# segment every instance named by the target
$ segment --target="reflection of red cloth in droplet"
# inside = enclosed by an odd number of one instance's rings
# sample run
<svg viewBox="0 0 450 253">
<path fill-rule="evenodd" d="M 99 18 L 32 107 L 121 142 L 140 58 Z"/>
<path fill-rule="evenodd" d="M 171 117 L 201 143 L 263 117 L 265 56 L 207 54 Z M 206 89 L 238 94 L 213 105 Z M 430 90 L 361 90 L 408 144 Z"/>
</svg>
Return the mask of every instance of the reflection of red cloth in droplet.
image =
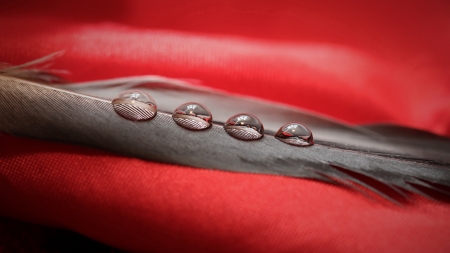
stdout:
<svg viewBox="0 0 450 253">
<path fill-rule="evenodd" d="M 444 1 L 434 4 L 414 2 L 405 3 L 328 2 L 231 1 L 217 2 L 198 0 L 179 3 L 171 1 L 104 1 L 87 2 L 50 0 L 46 1 L 13 1 L 4 3 L 0 15 L 0 61 L 17 64 L 60 50 L 67 50 L 52 68 L 70 70 L 72 80 L 87 80 L 145 74 L 155 74 L 178 78 L 195 78 L 212 87 L 298 106 L 354 123 L 392 122 L 450 135 L 449 37 L 446 32 L 450 24 L 449 4 Z M 2 136 L 0 142 L 0 214 L 35 222 L 69 228 L 106 243 L 128 250 L 166 252 L 244 252 L 355 251 L 450 252 L 450 207 L 415 196 L 417 203 L 402 208 L 371 201 L 359 194 L 318 182 L 282 177 L 221 172 L 141 161 L 79 146 Z"/>
<path fill-rule="evenodd" d="M 289 136 L 287 137 L 293 136 L 293 134 L 287 132 L 283 132 L 281 133 L 285 136 Z"/>
</svg>

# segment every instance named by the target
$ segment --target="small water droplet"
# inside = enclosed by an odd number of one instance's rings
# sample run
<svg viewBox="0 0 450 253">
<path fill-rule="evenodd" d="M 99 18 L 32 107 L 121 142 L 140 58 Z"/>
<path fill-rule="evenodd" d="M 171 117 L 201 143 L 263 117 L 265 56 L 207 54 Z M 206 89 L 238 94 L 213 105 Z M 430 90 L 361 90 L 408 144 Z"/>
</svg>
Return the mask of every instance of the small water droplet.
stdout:
<svg viewBox="0 0 450 253">
<path fill-rule="evenodd" d="M 314 144 L 312 132 L 304 125 L 300 123 L 290 123 L 281 127 L 276 134 L 275 137 L 280 140 L 288 144 L 298 146 L 309 146 Z"/>
<path fill-rule="evenodd" d="M 142 121 L 149 120 L 155 117 L 157 113 L 157 108 L 155 100 L 147 94 L 143 92 L 135 90 L 130 90 L 120 93 L 112 102 L 112 104 L 116 113 L 126 119 L 133 121 Z"/>
<path fill-rule="evenodd" d="M 237 114 L 228 119 L 224 126 L 224 128 L 228 134 L 235 138 L 242 140 L 254 140 L 262 138 L 264 134 L 264 129 L 262 124 L 260 120 L 256 116 L 249 114 Z"/>
<path fill-rule="evenodd" d="M 176 108 L 172 116 L 173 120 L 179 125 L 187 129 L 194 130 L 203 130 L 209 128 L 212 124 L 212 115 L 210 111 L 204 106 L 198 103 L 186 103 Z"/>
</svg>

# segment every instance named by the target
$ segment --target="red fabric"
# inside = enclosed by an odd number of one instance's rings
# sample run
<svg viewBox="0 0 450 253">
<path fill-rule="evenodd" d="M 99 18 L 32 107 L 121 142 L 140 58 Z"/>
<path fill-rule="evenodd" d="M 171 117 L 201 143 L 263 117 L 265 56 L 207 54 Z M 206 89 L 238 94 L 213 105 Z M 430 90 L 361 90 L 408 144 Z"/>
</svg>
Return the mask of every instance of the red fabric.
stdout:
<svg viewBox="0 0 450 253">
<path fill-rule="evenodd" d="M 390 122 L 429 130 L 441 134 L 450 135 L 450 71 L 449 3 L 441 0 L 433 3 L 416 1 L 373 3 L 321 1 L 223 1 L 219 3 L 207 1 L 103 1 L 12 1 L 3 4 L 0 14 L 0 61 L 14 63 L 22 63 L 58 50 L 65 50 L 65 55 L 52 67 L 71 71 L 70 79 L 76 81 L 144 74 L 157 74 L 173 77 L 199 79 L 205 85 L 237 93 L 255 96 L 304 108 L 353 123 Z M 414 196 L 415 203 L 400 208 L 379 200 L 374 202 L 358 193 L 314 181 L 272 176 L 230 173 L 148 162 L 78 146 L 2 135 L 0 139 L 0 214 L 38 223 L 68 228 L 98 240 L 127 250 L 161 252 L 272 252 L 331 251 L 450 252 L 450 206 Z"/>
</svg>

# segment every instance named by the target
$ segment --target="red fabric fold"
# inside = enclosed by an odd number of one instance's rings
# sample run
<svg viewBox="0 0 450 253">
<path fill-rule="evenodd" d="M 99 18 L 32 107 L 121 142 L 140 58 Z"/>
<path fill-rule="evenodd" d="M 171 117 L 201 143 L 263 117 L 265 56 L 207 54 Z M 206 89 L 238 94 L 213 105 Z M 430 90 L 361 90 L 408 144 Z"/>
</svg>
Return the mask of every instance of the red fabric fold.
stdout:
<svg viewBox="0 0 450 253">
<path fill-rule="evenodd" d="M 0 61 L 16 64 L 25 62 L 59 50 L 65 50 L 65 55 L 57 60 L 52 68 L 70 70 L 70 80 L 78 81 L 146 74 L 155 74 L 178 78 L 199 79 L 203 85 L 293 105 L 355 124 L 379 122 L 392 122 L 450 136 L 449 36 L 447 32 L 450 26 L 449 5 L 446 1 L 426 2 L 415 1 L 371 3 L 319 1 L 314 3 L 293 1 L 227 1 L 219 3 L 197 0 L 192 2 L 170 1 L 89 1 L 13 1 L 5 3 L 0 14 Z M 271 252 L 331 251 L 450 252 L 449 205 L 414 196 L 414 203 L 399 208 L 382 200 L 374 201 L 358 193 L 315 181 L 273 176 L 232 173 L 155 163 L 116 155 L 85 147 L 0 135 L 0 214 L 42 224 L 67 228 L 126 250 L 156 252 Z"/>
<path fill-rule="evenodd" d="M 371 199 L 361 194 L 315 181 L 276 176 L 224 172 L 149 162 L 110 154 L 102 151 L 79 146 L 14 137 L 2 136 L 0 140 L 5 145 L 0 150 L 2 157 L 0 192 L 0 202 L 8 204 L 1 209 L 3 215 L 70 229 L 119 248 L 135 251 L 160 252 L 344 252 L 352 251 L 377 252 L 383 251 L 398 252 L 445 252 L 449 250 L 450 222 L 448 216 L 450 209 L 448 205 L 413 196 L 415 203 L 401 207 L 379 199 Z"/>
</svg>

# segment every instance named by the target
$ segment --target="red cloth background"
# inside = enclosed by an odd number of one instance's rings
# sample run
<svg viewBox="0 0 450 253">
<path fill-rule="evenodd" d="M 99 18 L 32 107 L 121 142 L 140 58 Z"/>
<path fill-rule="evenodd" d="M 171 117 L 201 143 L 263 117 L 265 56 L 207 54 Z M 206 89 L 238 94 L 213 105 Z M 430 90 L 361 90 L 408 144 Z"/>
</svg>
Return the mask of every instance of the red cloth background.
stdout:
<svg viewBox="0 0 450 253">
<path fill-rule="evenodd" d="M 450 4 L 445 1 L 412 1 L 362 3 L 358 1 L 187 1 L 54 1 L 14 1 L 3 3 L 0 12 L 0 60 L 14 64 L 22 63 L 59 50 L 65 50 L 64 56 L 57 60 L 53 68 L 70 70 L 69 80 L 78 81 L 146 74 L 156 74 L 179 78 L 195 78 L 208 86 L 297 106 L 352 123 L 390 122 L 428 130 L 450 136 L 450 50 Z M 379 200 L 374 201 L 352 191 L 314 181 L 273 176 L 231 173 L 148 162 L 79 146 L 0 135 L 0 215 L 73 230 L 103 242 L 126 250 L 160 252 L 258 252 L 347 251 L 450 252 L 450 209 L 449 205 L 414 196 L 415 203 L 400 207 Z"/>
</svg>

